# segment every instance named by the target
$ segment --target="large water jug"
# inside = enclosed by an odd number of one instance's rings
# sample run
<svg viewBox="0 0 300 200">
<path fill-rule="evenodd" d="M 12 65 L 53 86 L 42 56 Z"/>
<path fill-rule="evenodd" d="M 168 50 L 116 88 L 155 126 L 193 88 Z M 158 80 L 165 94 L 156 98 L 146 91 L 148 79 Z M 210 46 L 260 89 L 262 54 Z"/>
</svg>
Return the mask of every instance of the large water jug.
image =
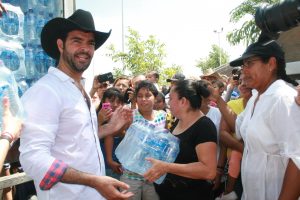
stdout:
<svg viewBox="0 0 300 200">
<path fill-rule="evenodd" d="M 135 122 L 128 129 L 124 138 L 115 151 L 115 153 L 120 162 L 122 163 L 123 167 L 131 171 L 142 175 L 151 167 L 151 163 L 144 159 L 150 157 L 167 162 L 174 162 L 178 154 L 179 150 L 179 142 L 178 138 L 174 136 L 166 129 L 162 129 L 156 130 L 155 127 L 149 124 L 140 122 Z M 158 184 L 162 183 L 166 175 L 164 175 L 155 181 Z"/>
<path fill-rule="evenodd" d="M 1 102 L 0 111 L 0 131 L 2 131 L 2 123 L 3 107 L 2 105 L 3 97 L 6 96 L 9 98 L 10 104 L 10 109 L 13 116 L 18 117 L 22 119 L 24 115 L 24 111 L 18 95 L 18 87 L 13 74 L 9 69 L 5 67 L 4 63 L 1 59 L 0 62 L 0 104 Z"/>
</svg>

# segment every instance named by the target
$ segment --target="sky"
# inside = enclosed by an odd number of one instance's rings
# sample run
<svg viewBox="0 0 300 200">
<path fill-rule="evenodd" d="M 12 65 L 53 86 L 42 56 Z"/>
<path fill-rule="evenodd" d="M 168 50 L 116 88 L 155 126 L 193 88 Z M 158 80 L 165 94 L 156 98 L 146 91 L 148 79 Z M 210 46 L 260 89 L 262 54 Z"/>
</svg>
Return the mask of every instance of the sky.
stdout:
<svg viewBox="0 0 300 200">
<path fill-rule="evenodd" d="M 245 45 L 230 46 L 226 39 L 226 34 L 234 29 L 237 25 L 229 22 L 231 11 L 244 1 L 242 0 L 209 0 L 205 1 L 195 0 L 123 0 L 123 18 L 124 36 L 128 34 L 128 26 L 137 31 L 143 39 L 147 39 L 149 35 L 153 35 L 162 43 L 166 44 L 166 49 L 167 57 L 165 61 L 167 67 L 172 64 L 181 65 L 186 75 L 201 75 L 201 71 L 195 67 L 198 59 L 207 58 L 213 44 L 218 45 L 227 52 L 231 61 L 241 55 L 245 49 Z M 96 51 L 91 65 L 89 69 L 86 73 L 88 76 L 100 74 L 112 71 L 113 67 L 121 65 L 112 62 L 110 57 L 105 56 L 108 52 L 107 48 L 110 44 L 114 44 L 117 50 L 122 50 L 122 0 L 76 0 L 76 8 L 90 11 L 94 18 L 96 29 L 100 31 L 107 32 L 112 29 L 111 35 L 105 44 Z M 125 39 L 125 52 L 126 50 L 126 37 Z"/>
</svg>

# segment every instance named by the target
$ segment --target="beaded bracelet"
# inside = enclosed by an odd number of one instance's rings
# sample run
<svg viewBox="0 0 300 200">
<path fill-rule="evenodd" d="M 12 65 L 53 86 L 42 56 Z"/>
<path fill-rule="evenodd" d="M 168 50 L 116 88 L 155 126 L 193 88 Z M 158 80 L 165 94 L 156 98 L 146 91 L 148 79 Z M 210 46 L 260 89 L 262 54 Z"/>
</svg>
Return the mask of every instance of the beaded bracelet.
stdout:
<svg viewBox="0 0 300 200">
<path fill-rule="evenodd" d="M 9 141 L 10 144 L 14 139 L 13 135 L 11 133 L 7 132 L 2 132 L 1 137 L 0 135 L 0 139 L 5 139 Z"/>
</svg>

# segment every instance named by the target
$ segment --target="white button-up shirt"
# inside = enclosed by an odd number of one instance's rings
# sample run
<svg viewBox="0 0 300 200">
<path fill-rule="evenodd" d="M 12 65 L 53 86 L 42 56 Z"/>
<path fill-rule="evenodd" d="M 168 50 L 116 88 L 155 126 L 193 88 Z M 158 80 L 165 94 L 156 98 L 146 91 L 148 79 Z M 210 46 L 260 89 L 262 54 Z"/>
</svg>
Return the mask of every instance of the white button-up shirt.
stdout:
<svg viewBox="0 0 300 200">
<path fill-rule="evenodd" d="M 61 160 L 69 166 L 77 170 L 101 176 L 105 174 L 105 170 L 102 153 L 100 147 L 98 136 L 98 130 L 97 117 L 93 106 L 89 109 L 80 90 L 74 85 L 74 80 L 58 69 L 52 67 L 45 76 L 37 82 L 22 96 L 22 100 L 26 113 L 21 139 L 20 152 L 20 161 L 24 170 L 29 176 L 33 178 L 39 199 L 44 200 L 61 200 L 65 199 L 69 200 L 82 199 L 105 199 L 94 189 L 83 185 L 67 184 L 59 182 L 53 186 L 50 190 L 40 190 L 39 185 L 55 159 Z"/>
<path fill-rule="evenodd" d="M 242 169 L 243 199 L 250 200 L 273 200 L 278 199 L 281 189 L 288 161 L 290 158 L 300 170 L 300 107 L 295 102 L 296 91 L 281 80 L 277 80 L 260 96 L 254 109 L 254 102 L 257 97 L 258 93 L 253 94 L 248 102 L 244 112 L 239 115 L 236 122 L 236 132 L 238 137 L 242 137 L 245 144 L 242 161 Z"/>
</svg>

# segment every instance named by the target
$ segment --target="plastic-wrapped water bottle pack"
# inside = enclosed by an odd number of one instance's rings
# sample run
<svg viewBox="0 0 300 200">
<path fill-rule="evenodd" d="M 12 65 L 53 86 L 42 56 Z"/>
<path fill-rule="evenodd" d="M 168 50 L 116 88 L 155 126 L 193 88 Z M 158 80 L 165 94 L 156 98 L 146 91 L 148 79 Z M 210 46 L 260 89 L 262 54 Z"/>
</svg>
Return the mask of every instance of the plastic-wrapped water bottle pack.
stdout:
<svg viewBox="0 0 300 200">
<path fill-rule="evenodd" d="M 172 135 L 168 130 L 164 129 L 156 129 L 153 125 L 140 122 L 135 122 L 128 129 L 124 138 L 117 148 L 116 147 L 115 153 L 120 162 L 122 163 L 123 167 L 131 171 L 142 175 L 151 167 L 151 163 L 144 159 L 150 157 L 167 162 L 174 162 L 179 152 L 179 143 L 178 138 Z M 155 181 L 155 182 L 159 184 L 163 181 L 166 175 L 164 175 Z"/>
<path fill-rule="evenodd" d="M 54 17 L 61 17 L 63 14 L 63 0 L 2 0 L 3 4 L 7 11 L 0 19 L 0 59 L 4 61 L 5 66 L 13 72 L 19 87 L 19 95 L 21 95 L 35 82 L 44 75 L 46 74 L 50 66 L 55 66 L 55 61 L 46 54 L 42 49 L 40 43 L 40 37 L 41 31 L 45 24 Z"/>
</svg>

